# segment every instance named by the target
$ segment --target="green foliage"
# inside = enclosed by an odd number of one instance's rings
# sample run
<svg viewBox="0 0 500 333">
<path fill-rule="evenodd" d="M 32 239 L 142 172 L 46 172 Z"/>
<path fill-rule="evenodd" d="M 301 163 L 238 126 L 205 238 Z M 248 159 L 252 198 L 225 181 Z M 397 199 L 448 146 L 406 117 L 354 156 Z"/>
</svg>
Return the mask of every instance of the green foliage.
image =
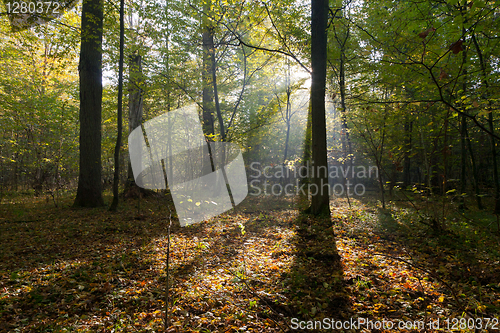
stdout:
<svg viewBox="0 0 500 333">
<path fill-rule="evenodd" d="M 2 166 L 3 182 L 14 188 L 28 183 L 35 188 L 36 192 L 46 187 L 57 188 L 66 184 L 75 176 L 76 163 L 77 117 L 76 108 L 78 104 L 76 68 L 71 66 L 77 54 L 77 35 L 71 25 L 78 26 L 78 19 L 74 12 L 69 12 L 60 21 L 66 25 L 50 24 L 15 33 L 2 32 L 2 42 L 0 46 L 0 116 L 3 122 L 0 134 L 2 145 L 2 154 L 0 162 Z"/>
</svg>

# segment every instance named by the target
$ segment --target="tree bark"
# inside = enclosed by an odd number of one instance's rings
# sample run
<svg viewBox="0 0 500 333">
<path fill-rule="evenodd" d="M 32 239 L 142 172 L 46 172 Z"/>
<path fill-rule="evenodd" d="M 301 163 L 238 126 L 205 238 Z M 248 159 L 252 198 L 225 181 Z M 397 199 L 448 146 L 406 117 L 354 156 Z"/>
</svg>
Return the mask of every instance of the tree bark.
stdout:
<svg viewBox="0 0 500 333">
<path fill-rule="evenodd" d="M 466 172 L 467 152 L 466 144 L 467 128 L 467 120 L 465 115 L 461 115 L 459 118 L 460 122 L 460 143 L 461 157 L 460 178 L 459 209 L 464 210 L 466 209 L 466 204 L 465 199 L 467 184 Z M 462 64 L 463 72 L 462 87 L 463 93 L 465 96 L 468 87 L 467 66 L 466 67 L 467 59 L 467 50 L 462 51 Z M 460 11 L 462 16 L 464 20 L 464 25 L 462 28 L 462 33 L 465 37 L 466 31 L 465 25 L 467 22 L 467 18 L 464 14 L 463 10 L 467 10 L 467 6 L 465 4 Z M 464 112 L 468 112 L 465 109 Z"/>
<path fill-rule="evenodd" d="M 328 15 L 329 9 L 327 0 L 311 0 L 311 7 L 312 12 L 311 19 L 311 58 L 312 76 L 311 93 L 312 139 L 313 183 L 315 186 L 309 211 L 312 215 L 330 215 L 329 200 L 328 170 L 327 155 L 326 130 L 325 107 L 326 74 L 327 54 L 327 31 Z"/>
<path fill-rule="evenodd" d="M 80 153 L 79 163 L 80 167 L 78 185 L 74 206 L 87 207 L 95 207 L 104 205 L 102 195 L 101 172 L 101 127 L 102 95 L 102 45 L 103 23 L 103 2 L 99 0 L 84 0 L 82 6 L 81 43 L 79 70 L 80 78 Z"/>
<path fill-rule="evenodd" d="M 218 92 L 217 79 L 217 66 L 215 56 L 215 50 L 214 50 L 211 55 L 212 61 L 211 60 L 212 66 L 212 80 L 214 95 L 215 105 L 215 109 L 217 117 L 219 124 L 219 129 L 221 140 L 222 142 L 226 141 L 226 135 L 224 123 L 222 116 L 219 100 Z"/>
<path fill-rule="evenodd" d="M 286 89 L 286 102 L 285 117 L 284 115 L 286 126 L 286 135 L 284 151 L 283 162 L 283 166 L 285 165 L 287 157 L 288 157 L 288 150 L 290 134 L 291 124 L 292 111 L 291 108 L 291 95 L 292 89 L 290 79 L 290 65 L 288 61 L 287 65 L 286 80 L 287 84 Z"/>
<path fill-rule="evenodd" d="M 123 84 L 123 73 L 124 51 L 124 0 L 120 0 L 120 34 L 119 57 L 119 70 L 118 93 L 117 120 L 117 139 L 115 147 L 114 156 L 114 167 L 115 165 L 113 184 L 113 199 L 112 203 L 110 207 L 110 211 L 116 211 L 118 206 L 119 198 L 119 191 L 118 193 L 120 170 L 120 151 L 122 143 L 122 106 Z"/>
<path fill-rule="evenodd" d="M 345 52 L 345 48 L 346 42 L 349 37 L 349 30 L 348 30 L 345 38 L 342 42 L 338 37 L 339 44 L 341 49 L 339 67 L 339 80 L 340 96 L 341 108 L 340 112 L 341 118 L 341 138 L 343 155 L 342 164 L 345 171 L 347 169 L 352 170 L 354 167 L 353 162 L 353 158 L 351 141 L 349 135 L 349 131 L 347 123 L 346 113 L 345 74 L 345 58 L 346 60 Z M 349 181 L 348 177 L 343 177 L 343 183 L 345 191 L 346 198 L 347 198 L 349 207 L 351 207 L 351 203 L 349 195 L 348 186 Z"/>
<path fill-rule="evenodd" d="M 129 133 L 132 133 L 133 130 L 141 125 L 143 117 L 143 90 L 142 59 L 140 54 L 130 55 L 129 62 L 130 69 L 129 70 L 129 111 L 128 109 L 129 117 Z M 136 186 L 133 173 L 132 167 L 129 159 L 128 163 L 127 182 L 126 186 L 127 190 Z"/>
<path fill-rule="evenodd" d="M 202 116 L 203 122 L 203 131 L 208 141 L 213 141 L 214 129 L 214 101 L 212 75 L 212 54 L 214 51 L 214 43 L 212 29 L 209 25 L 209 20 L 205 18 L 203 22 L 203 57 L 202 82 L 203 86 Z M 204 9 L 208 11 L 208 8 Z"/>
</svg>

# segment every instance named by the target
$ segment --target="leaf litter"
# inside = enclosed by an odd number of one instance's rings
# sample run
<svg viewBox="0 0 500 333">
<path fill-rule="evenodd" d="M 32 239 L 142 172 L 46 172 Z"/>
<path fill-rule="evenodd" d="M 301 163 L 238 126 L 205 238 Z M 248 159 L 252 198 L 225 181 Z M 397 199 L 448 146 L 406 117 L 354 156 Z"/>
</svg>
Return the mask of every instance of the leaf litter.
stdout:
<svg viewBox="0 0 500 333">
<path fill-rule="evenodd" d="M 374 205 L 357 202 L 351 210 L 341 198 L 332 203 L 332 220 L 315 219 L 298 213 L 292 201 L 284 198 L 250 198 L 237 209 L 200 224 L 184 228 L 174 225 L 171 235 L 168 332 L 286 332 L 292 330 L 291 320 L 320 321 L 324 319 L 347 320 L 351 318 L 369 318 L 373 320 L 416 320 L 499 317 L 500 301 L 498 257 L 480 247 L 469 247 L 470 253 L 460 252 L 415 226 L 400 221 L 411 220 L 402 208 L 392 207 L 393 212 L 380 211 Z M 164 332 L 166 292 L 166 208 L 158 207 L 157 200 L 144 198 L 141 213 L 136 210 L 137 202 L 130 200 L 120 213 L 109 213 L 105 209 L 79 210 L 68 208 L 71 202 L 68 197 L 65 208 L 51 208 L 42 201 L 27 201 L 16 207 L 26 212 L 21 220 L 14 210 L 2 206 L 0 268 L 0 332 Z"/>
</svg>

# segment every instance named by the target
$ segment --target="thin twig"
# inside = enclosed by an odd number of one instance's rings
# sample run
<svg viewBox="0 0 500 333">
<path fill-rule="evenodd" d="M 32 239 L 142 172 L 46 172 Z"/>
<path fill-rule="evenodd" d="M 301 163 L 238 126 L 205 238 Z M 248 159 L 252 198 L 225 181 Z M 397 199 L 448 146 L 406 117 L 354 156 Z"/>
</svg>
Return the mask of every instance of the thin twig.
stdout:
<svg viewBox="0 0 500 333">
<path fill-rule="evenodd" d="M 168 315 L 169 311 L 169 297 L 170 279 L 169 275 L 170 249 L 170 234 L 172 222 L 171 219 L 171 212 L 169 207 L 169 216 L 168 220 L 169 220 L 167 236 L 167 246 L 166 277 L 167 281 L 166 286 L 166 292 L 165 313 L 165 330 L 166 332 L 169 326 L 169 319 Z"/>
</svg>

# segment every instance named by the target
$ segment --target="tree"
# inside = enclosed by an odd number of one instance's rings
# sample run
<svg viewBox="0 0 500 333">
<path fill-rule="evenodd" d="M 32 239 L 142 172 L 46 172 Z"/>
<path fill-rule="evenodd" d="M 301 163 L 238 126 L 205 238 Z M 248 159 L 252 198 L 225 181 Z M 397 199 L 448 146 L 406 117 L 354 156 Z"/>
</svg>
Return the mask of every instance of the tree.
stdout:
<svg viewBox="0 0 500 333">
<path fill-rule="evenodd" d="M 214 134 L 214 84 L 212 80 L 212 67 L 216 65 L 211 62 L 216 58 L 211 56 L 215 51 L 213 31 L 214 29 L 210 14 L 210 9 L 211 5 L 210 1 L 206 1 L 203 6 L 202 21 L 202 35 L 203 55 L 202 59 L 203 63 L 202 74 L 202 100 L 203 130 L 208 140 L 212 141 Z"/>
<path fill-rule="evenodd" d="M 118 188 L 119 184 L 120 168 L 120 151 L 122 143 L 122 106 L 123 84 L 123 69 L 124 47 L 124 0 L 120 0 L 120 30 L 119 61 L 119 71 L 118 94 L 117 119 L 117 127 L 118 129 L 116 147 L 115 145 L 114 159 L 115 171 L 114 169 L 113 192 L 113 199 L 112 203 L 110 207 L 110 211 L 116 211 L 117 209 L 119 198 Z"/>
<path fill-rule="evenodd" d="M 129 80 L 128 89 L 129 93 L 128 112 L 128 125 L 129 133 L 132 133 L 133 130 L 141 125 L 143 117 L 143 83 L 144 79 L 142 75 L 142 66 L 141 62 L 142 56 L 138 53 L 130 55 L 129 62 Z M 132 167 L 129 159 L 128 164 L 126 187 L 127 191 L 136 187 Z"/>
<path fill-rule="evenodd" d="M 342 157 L 338 158 L 342 163 L 344 170 L 347 168 L 353 169 L 353 157 L 352 144 L 349 135 L 349 131 L 346 114 L 347 113 L 346 98 L 346 65 L 350 63 L 352 65 L 356 56 L 349 58 L 347 52 L 352 43 L 350 20 L 349 13 L 350 0 L 345 3 L 341 1 L 340 5 L 333 14 L 333 18 L 336 24 L 333 27 L 333 36 L 332 41 L 335 45 L 328 51 L 334 54 L 329 56 L 335 59 L 329 59 L 329 63 L 332 68 L 335 84 L 338 88 L 340 103 L 340 132 Z M 349 181 L 348 177 L 343 177 L 343 181 L 344 189 L 346 189 L 345 194 L 350 205 L 349 191 L 348 187 Z M 336 99 L 337 93 L 334 93 L 332 99 Z"/>
<path fill-rule="evenodd" d="M 79 18 L 72 12 L 65 15 L 58 24 L 52 22 L 15 33 L 4 33 L 4 28 L 0 23 L 0 33 L 2 41 L 0 45 L 0 142 L 1 149 L 0 166 L 0 182 L 14 191 L 27 186 L 34 189 L 36 195 L 47 194 L 52 195 L 55 203 L 59 192 L 75 175 L 73 171 L 77 168 L 76 137 L 78 120 L 76 116 L 77 104 L 77 77 L 74 59 L 78 56 L 78 42 L 81 36 L 71 27 L 78 24 Z"/>
<path fill-rule="evenodd" d="M 327 50 L 327 33 L 328 13 L 329 9 L 327 0 L 311 0 L 311 58 L 312 76 L 311 91 L 311 124 L 313 129 L 312 134 L 312 151 L 313 173 L 312 182 L 315 186 L 315 191 L 312 195 L 311 205 L 307 210 L 314 215 L 330 215 L 329 201 L 327 152 L 326 135 L 325 102 L 326 78 Z"/>
<path fill-rule="evenodd" d="M 103 2 L 99 0 L 84 0 L 82 7 L 82 17 L 80 63 L 79 62 L 80 84 L 80 167 L 77 194 L 75 199 L 74 206 L 87 207 L 95 207 L 104 205 L 102 195 L 101 172 L 101 122 L 102 100 L 102 46 L 103 24 Z"/>
</svg>

